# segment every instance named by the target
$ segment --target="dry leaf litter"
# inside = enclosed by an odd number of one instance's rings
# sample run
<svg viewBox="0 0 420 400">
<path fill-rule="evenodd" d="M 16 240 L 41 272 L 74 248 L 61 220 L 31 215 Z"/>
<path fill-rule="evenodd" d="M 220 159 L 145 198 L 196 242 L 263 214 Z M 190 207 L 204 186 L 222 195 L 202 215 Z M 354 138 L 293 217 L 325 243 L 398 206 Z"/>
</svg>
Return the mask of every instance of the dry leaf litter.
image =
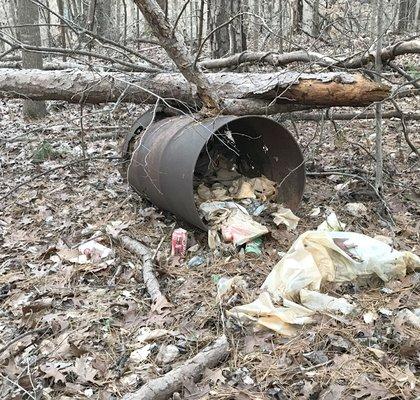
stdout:
<svg viewBox="0 0 420 400">
<path fill-rule="evenodd" d="M 85 147 L 80 141 L 80 108 L 51 101 L 49 118 L 39 123 L 22 121 L 19 101 L 0 102 L 1 177 L 0 197 L 19 184 L 28 183 L 3 200 L 0 209 L 0 354 L 0 398 L 91 399 L 117 399 L 181 364 L 225 332 L 230 340 L 231 356 L 216 369 L 206 370 L 200 382 L 185 381 L 183 390 L 173 398 L 194 399 L 329 399 L 348 398 L 367 399 L 416 398 L 418 391 L 419 345 L 419 274 L 413 270 L 418 259 L 406 252 L 419 253 L 419 199 L 416 184 L 419 170 L 402 141 L 394 134 L 399 121 L 386 121 L 385 137 L 386 201 L 396 225 L 392 226 L 382 205 L 364 181 L 332 173 L 309 178 L 301 208 L 296 212 L 300 222 L 283 208 L 271 208 L 270 195 L 263 192 L 272 186 L 263 176 L 250 181 L 236 176 L 226 190 L 207 184 L 197 189 L 199 207 L 223 201 L 221 225 L 214 224 L 221 246 L 209 250 L 207 234 L 188 227 L 171 215 L 158 210 L 127 187 L 118 171 L 120 160 L 100 159 L 56 170 L 34 180 L 34 176 L 84 157 L 118 157 L 121 127 L 130 125 L 141 111 L 138 106 L 84 106 Z M 332 127 L 325 127 L 322 140 L 317 140 L 317 124 L 305 123 L 297 138 L 309 159 L 308 171 L 349 171 L 355 175 L 372 172 L 371 159 L 361 147 L 347 144 L 346 137 L 373 151 L 373 122 L 355 121 L 343 126 L 344 135 L 338 136 Z M 153 251 L 156 275 L 170 306 L 153 311 L 141 274 L 141 262 L 114 239 L 123 233 L 142 242 Z M 267 230 L 257 245 L 259 257 L 224 242 L 225 237 L 240 245 L 234 232 L 223 235 L 223 226 L 230 217 L 235 221 L 242 206 L 261 230 Z M 186 258 L 171 257 L 171 233 L 180 226 L 189 232 Z M 294 280 L 283 279 L 291 265 L 294 257 L 304 257 L 314 274 L 308 279 L 298 267 Z M 371 241 L 381 255 L 367 262 L 361 249 Z M 398 265 L 385 270 L 377 265 L 389 253 L 398 258 Z M 266 308 L 268 316 L 253 315 L 249 308 L 256 301 Z M 275 313 L 277 325 L 261 330 L 261 318 L 271 318 Z M 255 208 L 268 205 L 264 215 L 254 215 Z M 299 325 L 279 317 L 289 313 L 289 318 L 300 318 Z M 288 282 L 299 282 L 291 287 L 282 286 Z M 276 227 L 275 219 L 287 222 Z M 225 204 L 236 203 L 234 210 Z M 279 318 L 283 321 L 279 335 Z"/>
</svg>

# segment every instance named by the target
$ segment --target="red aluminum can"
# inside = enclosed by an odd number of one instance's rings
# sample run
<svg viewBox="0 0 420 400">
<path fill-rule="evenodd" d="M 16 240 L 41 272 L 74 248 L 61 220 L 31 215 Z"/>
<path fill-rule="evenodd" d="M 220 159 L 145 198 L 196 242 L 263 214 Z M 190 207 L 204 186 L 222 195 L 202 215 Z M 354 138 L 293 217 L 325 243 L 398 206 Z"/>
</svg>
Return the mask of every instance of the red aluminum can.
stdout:
<svg viewBox="0 0 420 400">
<path fill-rule="evenodd" d="M 187 239 L 188 235 L 187 231 L 181 228 L 178 228 L 173 231 L 171 243 L 171 255 L 174 256 L 185 256 L 187 248 Z"/>
</svg>

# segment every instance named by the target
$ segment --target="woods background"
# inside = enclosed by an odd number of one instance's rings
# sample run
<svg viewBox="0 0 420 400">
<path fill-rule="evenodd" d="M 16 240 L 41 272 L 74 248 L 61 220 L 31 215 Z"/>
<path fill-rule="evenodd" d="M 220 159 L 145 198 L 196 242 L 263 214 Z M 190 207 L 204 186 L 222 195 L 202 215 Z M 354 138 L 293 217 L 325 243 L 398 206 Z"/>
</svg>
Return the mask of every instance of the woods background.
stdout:
<svg viewBox="0 0 420 400">
<path fill-rule="evenodd" d="M 249 287 L 232 295 L 233 302 L 250 300 L 273 268 L 300 234 L 314 229 L 335 212 L 348 231 L 376 237 L 398 250 L 419 253 L 420 211 L 419 176 L 420 0 L 111 0 L 0 0 L 0 399 L 114 399 L 146 389 L 151 397 L 218 400 L 313 399 L 412 399 L 418 395 L 419 341 L 418 328 L 419 280 L 417 272 L 386 283 L 372 277 L 364 286 L 354 281 L 331 287 L 334 294 L 353 301 L 361 312 L 344 316 L 319 314 L 315 324 L 301 328 L 298 336 L 287 338 L 268 332 L 258 334 L 234 323 L 225 314 L 228 301 L 217 302 L 217 279 L 242 276 Z M 186 226 L 192 249 L 185 261 L 171 258 L 171 232 L 184 223 L 171 214 L 158 209 L 127 186 L 120 172 L 128 162 L 121 155 L 121 141 L 139 116 L 163 105 L 172 111 L 176 108 L 192 119 L 229 113 L 266 115 L 285 125 L 299 144 L 305 160 L 306 188 L 297 215 L 301 218 L 295 232 L 273 226 L 257 259 L 233 248 L 213 252 L 207 247 L 207 234 Z M 104 245 L 108 257 L 77 263 L 79 247 L 92 239 Z M 202 257 L 204 264 L 191 269 L 187 264 L 193 256 Z M 170 371 L 177 371 L 169 386 L 164 382 Z M 214 343 L 210 358 L 201 351 Z M 151 295 L 150 284 L 158 288 L 158 296 Z M 413 318 L 408 323 L 400 314 L 404 313 Z"/>
</svg>

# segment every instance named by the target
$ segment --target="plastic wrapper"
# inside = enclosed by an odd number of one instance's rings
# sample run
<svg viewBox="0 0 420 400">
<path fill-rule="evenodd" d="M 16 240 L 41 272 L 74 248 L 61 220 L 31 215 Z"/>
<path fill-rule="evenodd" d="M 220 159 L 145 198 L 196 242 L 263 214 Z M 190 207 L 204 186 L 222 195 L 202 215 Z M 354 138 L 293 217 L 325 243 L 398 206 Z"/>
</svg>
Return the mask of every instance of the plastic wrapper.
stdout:
<svg viewBox="0 0 420 400">
<path fill-rule="evenodd" d="M 223 239 L 227 242 L 233 242 L 237 246 L 242 245 L 255 239 L 267 233 L 268 233 L 268 229 L 261 224 L 253 220 L 252 217 L 239 211 L 236 211 L 231 214 L 227 220 L 223 223 L 222 228 L 222 233 Z"/>
<path fill-rule="evenodd" d="M 334 232 L 308 231 L 300 236 L 267 277 L 261 288 L 263 292 L 253 303 L 236 307 L 230 310 L 230 314 L 253 321 L 285 335 L 289 335 L 293 328 L 284 324 L 299 325 L 304 311 L 305 323 L 310 321 L 310 316 L 318 312 L 334 312 L 346 314 L 356 311 L 356 307 L 343 298 L 337 298 L 320 292 L 324 284 L 328 282 L 336 282 L 340 283 L 355 280 L 361 276 L 370 276 L 375 275 L 384 281 L 405 277 L 407 272 L 420 269 L 420 258 L 413 253 L 396 251 L 385 243 L 361 234 L 348 232 Z M 282 307 L 275 305 L 283 302 Z"/>
</svg>

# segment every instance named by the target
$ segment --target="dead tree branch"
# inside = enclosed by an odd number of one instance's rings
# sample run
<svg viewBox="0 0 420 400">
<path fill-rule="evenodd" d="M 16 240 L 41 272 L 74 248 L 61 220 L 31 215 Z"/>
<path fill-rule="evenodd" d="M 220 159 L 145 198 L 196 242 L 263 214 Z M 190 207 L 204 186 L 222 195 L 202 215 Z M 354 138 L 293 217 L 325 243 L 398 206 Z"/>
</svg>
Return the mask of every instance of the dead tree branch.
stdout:
<svg viewBox="0 0 420 400">
<path fill-rule="evenodd" d="M 329 56 L 310 51 L 300 50 L 288 53 L 266 52 L 252 52 L 248 51 L 232 55 L 228 57 L 218 59 L 206 60 L 199 63 L 202 68 L 208 69 L 237 67 L 242 64 L 249 63 L 262 63 L 271 65 L 276 67 L 288 65 L 295 62 L 302 62 L 327 67 L 337 67 L 350 69 L 359 68 L 369 63 L 374 61 L 374 52 L 370 50 L 346 57 Z M 420 39 L 414 39 L 416 40 L 402 41 L 382 49 L 381 54 L 382 62 L 393 60 L 395 57 L 407 54 L 420 54 Z"/>
<path fill-rule="evenodd" d="M 399 113 L 403 130 L 404 137 L 406 141 L 406 142 L 418 158 L 419 156 L 419 151 L 416 147 L 411 141 L 409 137 L 407 128 L 406 123 L 406 119 L 407 119 L 402 110 L 399 106 L 395 100 L 391 100 L 397 112 L 398 113 Z"/>
<path fill-rule="evenodd" d="M 206 368 L 211 368 L 216 366 L 228 356 L 229 352 L 229 346 L 226 336 L 221 336 L 211 345 L 204 349 L 191 359 L 186 361 L 183 365 L 169 372 L 161 377 L 155 379 L 148 382 L 140 388 L 137 392 L 123 396 L 123 400 L 166 400 L 175 392 L 181 390 L 185 382 L 192 380 L 197 383 Z"/>
<path fill-rule="evenodd" d="M 356 120 L 375 119 L 375 113 L 371 111 L 365 111 L 361 112 L 328 112 L 327 114 L 323 113 L 313 113 L 293 112 L 289 114 L 282 115 L 282 120 L 291 119 L 295 121 L 312 121 L 319 122 L 323 120 Z M 401 118 L 402 116 L 407 120 L 420 120 L 420 113 L 410 112 L 403 112 L 401 109 L 401 112 L 397 111 L 388 111 L 384 112 L 382 116 L 384 119 L 397 118 Z"/>
<path fill-rule="evenodd" d="M 151 250 L 144 245 L 138 241 L 131 238 L 127 236 L 122 236 L 120 240 L 124 247 L 137 256 L 142 260 L 143 266 L 142 265 L 143 278 L 148 292 L 154 304 L 169 304 L 165 297 L 160 290 L 159 282 L 157 280 L 153 270 L 153 256 Z"/>
<path fill-rule="evenodd" d="M 52 47 L 34 46 L 21 43 L 14 43 L 6 40 L 0 36 L 0 40 L 4 41 L 15 49 L 19 49 L 36 52 L 44 53 L 67 54 L 71 56 L 78 55 L 91 57 L 104 60 L 109 62 L 113 64 L 119 64 L 133 71 L 142 72 L 161 72 L 161 69 L 153 68 L 147 65 L 143 64 L 136 64 L 124 61 L 111 57 L 97 53 L 92 52 L 83 50 L 62 48 L 56 47 Z"/>
</svg>

